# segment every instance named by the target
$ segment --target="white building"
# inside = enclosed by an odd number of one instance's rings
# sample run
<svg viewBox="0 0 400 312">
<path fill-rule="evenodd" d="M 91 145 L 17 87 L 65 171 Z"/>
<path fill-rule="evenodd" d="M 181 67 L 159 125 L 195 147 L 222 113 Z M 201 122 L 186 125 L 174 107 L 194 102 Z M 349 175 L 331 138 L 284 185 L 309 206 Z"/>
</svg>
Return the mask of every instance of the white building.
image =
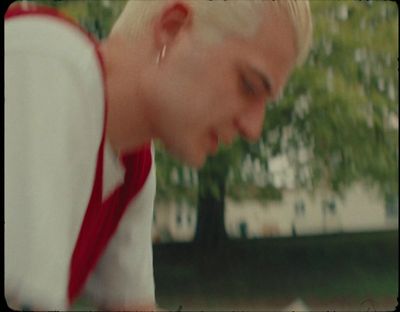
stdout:
<svg viewBox="0 0 400 312">
<path fill-rule="evenodd" d="M 153 219 L 152 236 L 154 242 L 165 241 L 189 241 L 193 239 L 195 232 L 197 217 L 197 213 L 196 208 L 184 202 L 178 203 L 172 202 L 174 203 L 155 203 L 155 211 Z"/>
<path fill-rule="evenodd" d="M 294 189 L 282 190 L 282 201 L 275 201 L 263 202 L 255 200 L 249 200 L 236 202 L 229 198 L 226 198 L 225 225 L 228 236 L 237 237 L 256 238 L 260 237 L 277 236 L 305 235 L 344 232 L 387 230 L 398 229 L 398 198 L 389 202 L 382 197 L 377 189 L 370 189 L 358 182 L 350 187 L 342 198 L 332 192 L 320 189 L 312 194 L 307 192 Z M 190 241 L 194 238 L 196 223 L 196 211 L 194 207 L 184 203 L 179 204 L 172 203 L 156 205 L 153 233 L 153 241 Z"/>
<path fill-rule="evenodd" d="M 313 194 L 297 190 L 285 190 L 281 201 L 270 202 L 263 204 L 257 201 L 249 201 L 235 202 L 228 199 L 225 224 L 229 235 L 235 237 L 249 237 L 284 236 L 331 233 L 398 229 L 398 199 L 388 203 L 376 189 L 370 189 L 359 183 L 351 186 L 342 198 L 328 191 L 318 190 Z"/>
</svg>

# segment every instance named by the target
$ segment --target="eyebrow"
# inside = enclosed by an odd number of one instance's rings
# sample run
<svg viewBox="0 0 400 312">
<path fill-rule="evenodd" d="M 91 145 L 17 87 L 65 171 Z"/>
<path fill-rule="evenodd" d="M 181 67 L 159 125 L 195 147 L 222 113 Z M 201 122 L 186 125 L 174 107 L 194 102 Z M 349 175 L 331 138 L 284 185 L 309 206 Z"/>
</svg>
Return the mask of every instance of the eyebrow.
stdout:
<svg viewBox="0 0 400 312">
<path fill-rule="evenodd" d="M 272 99 L 275 100 L 276 96 L 276 95 L 273 91 L 273 85 L 272 81 L 269 77 L 253 66 L 249 66 L 250 71 L 257 75 L 261 80 L 264 87 L 267 92 L 268 93 L 272 95 Z"/>
</svg>

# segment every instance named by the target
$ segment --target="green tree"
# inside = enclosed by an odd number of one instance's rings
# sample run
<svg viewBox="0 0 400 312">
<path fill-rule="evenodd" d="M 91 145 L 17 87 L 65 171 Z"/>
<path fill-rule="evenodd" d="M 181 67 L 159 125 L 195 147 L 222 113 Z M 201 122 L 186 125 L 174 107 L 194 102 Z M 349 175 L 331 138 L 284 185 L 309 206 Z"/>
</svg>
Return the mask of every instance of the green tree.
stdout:
<svg viewBox="0 0 400 312">
<path fill-rule="evenodd" d="M 339 1 L 311 1 L 315 30 L 313 46 L 306 64 L 294 72 L 281 101 L 269 104 L 266 113 L 266 120 L 261 140 L 255 144 L 249 144 L 240 140 L 231 148 L 222 150 L 217 156 L 209 159 L 204 168 L 198 172 L 198 186 L 193 183 L 193 188 L 198 187 L 198 222 L 195 241 L 208 248 L 217 246 L 226 236 L 223 219 L 226 195 L 239 199 L 250 197 L 262 199 L 276 199 L 281 195 L 270 180 L 269 160 L 276 155 L 286 154 L 295 170 L 297 186 L 312 190 L 325 183 L 336 192 L 341 193 L 352 183 L 360 180 L 379 186 L 383 194 L 397 194 L 398 182 L 398 88 L 397 58 L 398 54 L 398 11 L 395 3 L 376 1 L 361 2 Z M 245 162 L 256 165 L 258 174 L 244 178 L 243 167 Z M 168 167 L 161 160 L 157 170 L 164 175 L 172 168 L 178 168 L 178 164 Z M 256 177 L 263 173 L 265 179 L 257 184 Z M 308 157 L 300 157 L 305 151 Z M 162 150 L 158 154 L 165 158 Z M 160 187 L 169 187 L 166 183 Z"/>
<path fill-rule="evenodd" d="M 127 0 L 22 0 L 22 2 L 31 2 L 56 8 L 67 15 L 73 18 L 86 30 L 99 39 L 105 38 L 114 22 L 122 10 Z"/>
</svg>

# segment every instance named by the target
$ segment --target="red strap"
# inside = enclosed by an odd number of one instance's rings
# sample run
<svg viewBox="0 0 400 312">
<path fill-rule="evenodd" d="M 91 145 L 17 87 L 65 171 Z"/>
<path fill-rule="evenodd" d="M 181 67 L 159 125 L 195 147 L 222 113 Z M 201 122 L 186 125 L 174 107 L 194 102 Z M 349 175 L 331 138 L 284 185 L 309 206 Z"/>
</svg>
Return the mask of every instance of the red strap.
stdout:
<svg viewBox="0 0 400 312">
<path fill-rule="evenodd" d="M 24 2 L 15 2 L 17 3 L 12 3 L 7 10 L 4 16 L 5 20 L 6 19 L 13 17 L 22 16 L 28 14 L 41 14 L 60 17 L 63 19 L 68 18 L 58 11 L 52 8 L 38 5 L 34 3 Z"/>
</svg>

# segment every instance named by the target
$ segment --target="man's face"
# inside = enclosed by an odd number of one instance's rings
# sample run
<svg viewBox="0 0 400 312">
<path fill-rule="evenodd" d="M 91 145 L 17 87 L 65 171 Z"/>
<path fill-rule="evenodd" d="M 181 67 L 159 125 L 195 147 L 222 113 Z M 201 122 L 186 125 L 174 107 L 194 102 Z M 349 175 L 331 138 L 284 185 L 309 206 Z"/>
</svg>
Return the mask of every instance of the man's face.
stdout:
<svg viewBox="0 0 400 312">
<path fill-rule="evenodd" d="M 257 140 L 261 133 L 266 105 L 281 92 L 294 65 L 296 55 L 295 46 L 295 35 L 288 17 L 282 13 L 267 13 L 255 35 L 249 38 L 227 37 L 220 43 L 207 44 L 191 29 L 181 31 L 171 46 L 167 46 L 166 57 L 161 62 L 157 78 L 152 86 L 152 91 L 148 99 L 152 104 L 153 125 L 156 135 L 173 155 L 192 166 L 197 167 L 202 166 L 207 156 L 216 152 L 220 142 L 228 145 L 239 135 L 250 140 Z"/>
</svg>

